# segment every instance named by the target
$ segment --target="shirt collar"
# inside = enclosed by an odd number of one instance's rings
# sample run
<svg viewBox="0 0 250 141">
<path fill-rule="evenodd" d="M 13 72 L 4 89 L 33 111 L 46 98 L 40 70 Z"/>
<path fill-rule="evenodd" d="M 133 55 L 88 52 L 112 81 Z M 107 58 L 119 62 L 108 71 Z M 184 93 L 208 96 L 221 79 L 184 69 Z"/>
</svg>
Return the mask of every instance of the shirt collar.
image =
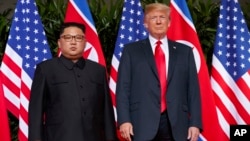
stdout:
<svg viewBox="0 0 250 141">
<path fill-rule="evenodd" d="M 150 35 L 149 34 L 149 38 L 150 44 L 152 48 L 153 51 L 153 53 L 156 45 L 156 43 L 158 40 L 153 37 Z M 162 44 L 162 46 L 167 47 L 168 45 L 168 40 L 166 36 L 160 40 Z M 164 50 L 166 50 L 165 48 Z"/>
<path fill-rule="evenodd" d="M 84 58 L 80 58 L 76 63 L 73 62 L 69 59 L 62 55 L 61 55 L 59 59 L 61 60 L 65 67 L 69 69 L 73 69 L 74 66 L 79 67 L 81 69 L 83 69 L 85 65 L 85 59 Z"/>
</svg>

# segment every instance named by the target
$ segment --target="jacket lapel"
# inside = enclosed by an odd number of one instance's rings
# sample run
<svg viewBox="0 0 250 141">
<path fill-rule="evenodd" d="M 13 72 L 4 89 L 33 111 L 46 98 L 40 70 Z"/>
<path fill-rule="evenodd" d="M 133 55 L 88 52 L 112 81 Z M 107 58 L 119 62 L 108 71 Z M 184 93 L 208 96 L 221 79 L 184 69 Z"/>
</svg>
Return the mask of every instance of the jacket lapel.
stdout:
<svg viewBox="0 0 250 141">
<path fill-rule="evenodd" d="M 145 58 L 150 66 L 150 67 L 157 78 L 158 79 L 157 71 L 156 66 L 156 65 L 153 53 L 152 48 L 150 44 L 148 37 L 147 39 L 143 40 L 142 42 L 142 46 L 145 56 Z"/>
<path fill-rule="evenodd" d="M 174 43 L 173 41 L 169 40 L 168 39 L 169 51 L 169 61 L 168 59 L 169 63 L 168 70 L 168 75 L 167 80 L 168 78 L 168 84 L 171 80 L 171 78 L 175 68 L 177 57 L 178 56 L 177 51 L 177 47 Z"/>
</svg>

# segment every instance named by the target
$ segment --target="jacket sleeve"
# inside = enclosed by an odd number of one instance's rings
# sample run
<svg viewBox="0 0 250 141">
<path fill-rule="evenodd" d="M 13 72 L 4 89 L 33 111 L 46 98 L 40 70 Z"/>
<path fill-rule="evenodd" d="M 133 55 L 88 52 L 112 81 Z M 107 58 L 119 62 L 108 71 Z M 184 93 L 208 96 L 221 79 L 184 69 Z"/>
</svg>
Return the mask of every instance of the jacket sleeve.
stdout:
<svg viewBox="0 0 250 141">
<path fill-rule="evenodd" d="M 43 118 L 44 113 L 43 110 L 44 109 L 43 106 L 44 97 L 46 89 L 45 86 L 45 78 L 43 74 L 42 73 L 41 69 L 38 65 L 34 75 L 33 84 L 32 82 L 31 90 L 29 106 L 29 111 L 28 116 L 29 122 L 28 120 L 29 126 L 28 139 L 29 141 L 42 140 Z"/>
</svg>

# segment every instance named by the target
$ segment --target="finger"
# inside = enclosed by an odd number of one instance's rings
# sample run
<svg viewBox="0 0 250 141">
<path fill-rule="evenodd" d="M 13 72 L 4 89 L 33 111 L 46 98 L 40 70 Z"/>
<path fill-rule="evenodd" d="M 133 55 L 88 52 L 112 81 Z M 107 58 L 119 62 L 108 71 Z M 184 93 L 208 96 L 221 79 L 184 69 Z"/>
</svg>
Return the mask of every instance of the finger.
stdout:
<svg viewBox="0 0 250 141">
<path fill-rule="evenodd" d="M 191 132 L 189 130 L 188 133 L 187 139 L 190 140 L 191 138 Z"/>
<path fill-rule="evenodd" d="M 120 133 L 121 137 L 124 137 L 122 138 L 126 139 L 126 132 L 124 130 L 120 130 Z"/>
<path fill-rule="evenodd" d="M 121 132 L 121 136 L 127 141 L 131 141 L 129 131 L 124 130 L 122 131 Z"/>
<path fill-rule="evenodd" d="M 197 141 L 198 139 L 198 137 L 194 136 L 192 136 L 190 141 Z"/>
<path fill-rule="evenodd" d="M 198 134 L 195 133 L 191 133 L 190 140 L 191 141 L 197 141 L 198 139 Z"/>
<path fill-rule="evenodd" d="M 127 137 L 127 141 L 132 141 L 130 135 Z"/>
<path fill-rule="evenodd" d="M 132 135 L 134 135 L 132 126 L 129 131 L 130 135 L 134 136 Z"/>
</svg>

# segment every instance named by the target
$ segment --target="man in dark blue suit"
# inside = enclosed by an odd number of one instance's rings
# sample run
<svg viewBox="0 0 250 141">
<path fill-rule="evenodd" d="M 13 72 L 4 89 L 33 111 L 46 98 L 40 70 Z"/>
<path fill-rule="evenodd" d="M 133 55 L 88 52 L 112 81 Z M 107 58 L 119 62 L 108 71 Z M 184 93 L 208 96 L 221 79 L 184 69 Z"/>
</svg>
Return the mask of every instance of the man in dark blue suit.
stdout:
<svg viewBox="0 0 250 141">
<path fill-rule="evenodd" d="M 197 72 L 192 48 L 185 45 L 170 40 L 165 36 L 170 23 L 170 8 L 164 4 L 154 3 L 146 6 L 145 11 L 144 24 L 149 32 L 149 37 L 146 39 L 125 45 L 118 70 L 118 75 L 116 95 L 118 122 L 119 128 L 122 137 L 128 141 L 184 141 L 188 140 L 193 141 L 197 141 L 200 133 L 202 129 L 201 112 L 200 93 Z M 155 60 L 155 57 L 159 54 L 156 48 L 160 48 L 161 52 L 163 55 L 163 61 Z M 159 62 L 164 65 L 159 70 L 158 66 Z M 155 43 L 160 42 L 158 46 Z"/>
<path fill-rule="evenodd" d="M 61 56 L 43 62 L 37 65 L 31 90 L 31 95 L 29 107 L 29 141 L 112 141 L 116 140 L 116 132 L 114 114 L 108 87 L 105 67 L 97 63 L 82 57 L 82 54 L 86 45 L 85 30 L 85 26 L 82 24 L 72 22 L 74 23 L 64 23 L 60 31 L 60 36 L 58 40 L 58 46 L 61 50 Z"/>
</svg>

